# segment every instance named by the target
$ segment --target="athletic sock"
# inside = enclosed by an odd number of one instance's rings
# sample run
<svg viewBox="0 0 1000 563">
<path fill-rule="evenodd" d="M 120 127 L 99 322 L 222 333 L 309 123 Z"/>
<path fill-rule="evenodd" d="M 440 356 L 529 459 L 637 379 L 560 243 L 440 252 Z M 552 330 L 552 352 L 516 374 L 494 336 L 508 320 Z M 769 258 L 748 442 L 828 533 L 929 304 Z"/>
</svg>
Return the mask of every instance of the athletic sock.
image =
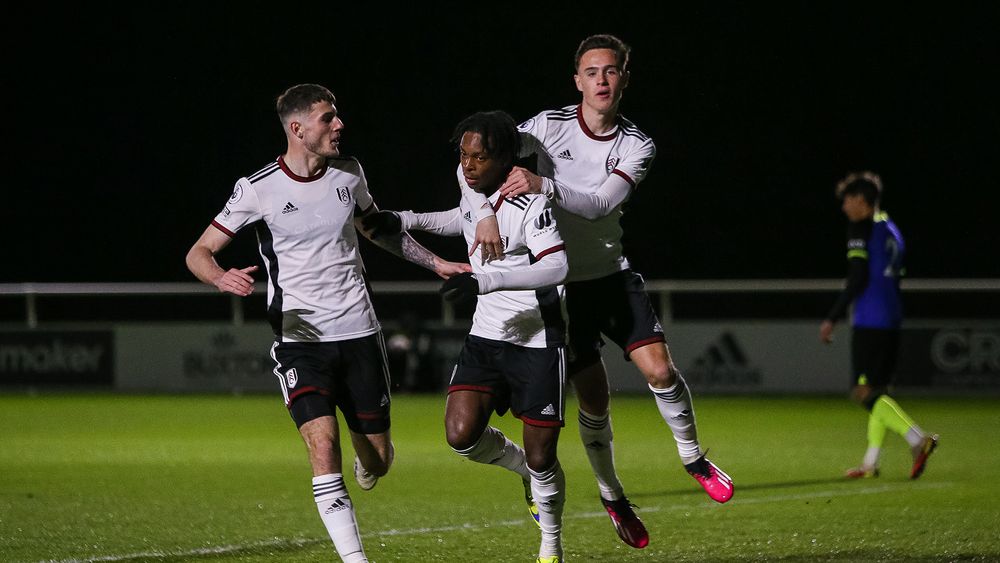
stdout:
<svg viewBox="0 0 1000 563">
<path fill-rule="evenodd" d="M 364 553 L 352 503 L 344 483 L 342 474 L 336 473 L 317 476 L 312 479 L 314 496 L 321 519 L 325 525 L 339 555 L 345 563 L 362 563 L 368 561 Z"/>
<path fill-rule="evenodd" d="M 881 395 L 874 404 L 872 410 L 872 416 L 877 416 L 885 426 L 905 438 L 911 447 L 918 446 L 925 435 L 916 424 L 896 402 L 890 397 L 886 395 Z"/>
<path fill-rule="evenodd" d="M 678 373 L 675 385 L 665 389 L 658 389 L 648 385 L 655 397 L 657 406 L 664 420 L 672 431 L 682 463 L 686 465 L 698 460 L 702 454 L 698 440 L 696 423 L 691 396 L 683 377 Z"/>
<path fill-rule="evenodd" d="M 613 446 L 613 434 L 609 410 L 602 415 L 592 415 L 581 409 L 578 414 L 580 436 L 594 474 L 597 480 L 601 497 L 611 501 L 620 499 L 624 496 L 623 487 L 616 473 L 614 461 Z"/>
<path fill-rule="evenodd" d="M 869 446 L 866 451 L 865 455 L 862 462 L 862 467 L 868 469 L 873 469 L 878 467 L 881 451 L 880 447 Z"/>
<path fill-rule="evenodd" d="M 454 449 L 455 452 L 475 462 L 500 466 L 518 474 L 525 480 L 531 479 L 526 463 L 524 450 L 519 446 L 508 439 L 499 429 L 492 427 L 487 427 L 476 443 L 464 450 Z"/>
<path fill-rule="evenodd" d="M 539 524 L 541 528 L 541 542 L 539 552 L 539 558 L 563 555 L 561 540 L 561 532 L 562 516 L 565 499 L 565 476 L 558 461 L 546 471 L 536 472 L 530 469 L 532 494 L 537 506 L 539 514 Z"/>
</svg>

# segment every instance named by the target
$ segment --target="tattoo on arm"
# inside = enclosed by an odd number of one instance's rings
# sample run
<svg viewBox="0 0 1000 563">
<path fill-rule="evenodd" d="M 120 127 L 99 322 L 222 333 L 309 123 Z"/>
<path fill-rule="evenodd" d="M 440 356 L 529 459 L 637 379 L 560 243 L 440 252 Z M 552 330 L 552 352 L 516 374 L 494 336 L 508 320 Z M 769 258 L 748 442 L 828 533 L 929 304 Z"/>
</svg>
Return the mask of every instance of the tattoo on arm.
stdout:
<svg viewBox="0 0 1000 563">
<path fill-rule="evenodd" d="M 395 236 L 384 236 L 372 241 L 374 244 L 395 255 L 434 272 L 434 261 L 435 255 L 416 241 L 408 233 L 403 233 Z"/>
</svg>

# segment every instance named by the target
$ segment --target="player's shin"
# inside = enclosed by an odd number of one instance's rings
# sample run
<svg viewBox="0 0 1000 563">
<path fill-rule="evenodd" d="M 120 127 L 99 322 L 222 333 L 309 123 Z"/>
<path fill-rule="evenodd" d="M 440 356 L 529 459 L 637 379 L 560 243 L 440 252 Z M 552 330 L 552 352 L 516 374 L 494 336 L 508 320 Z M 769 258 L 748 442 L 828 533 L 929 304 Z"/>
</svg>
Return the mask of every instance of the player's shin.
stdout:
<svg viewBox="0 0 1000 563">
<path fill-rule="evenodd" d="M 454 449 L 455 452 L 475 462 L 500 466 L 518 474 L 525 480 L 530 478 L 526 464 L 524 450 L 519 446 L 508 439 L 500 430 L 488 426 L 474 445 L 464 449 Z"/>
<path fill-rule="evenodd" d="M 317 476 L 313 478 L 313 487 L 314 497 L 320 516 L 341 559 L 347 563 L 355 563 L 368 562 L 363 549 L 352 503 L 343 480 L 342 474 L 336 473 Z"/>
<path fill-rule="evenodd" d="M 593 415 L 581 409 L 578 416 L 580 437 L 599 486 L 601 497 L 607 500 L 619 500 L 624 494 L 623 487 L 617 475 L 614 462 L 613 447 L 613 433 L 610 418 L 610 413 L 606 412 L 601 415 Z"/>
<path fill-rule="evenodd" d="M 697 436 L 697 430 L 694 410 L 690 393 L 683 377 L 678 372 L 675 384 L 665 389 L 659 389 L 649 386 L 655 397 L 657 406 L 664 420 L 672 431 L 677 445 L 679 456 L 684 464 L 688 464 L 697 460 L 702 454 Z"/>
<path fill-rule="evenodd" d="M 557 460 L 549 469 L 539 472 L 529 469 L 531 477 L 531 490 L 538 507 L 541 536 L 541 542 L 539 552 L 539 558 L 555 556 L 562 556 L 561 531 L 563 509 L 565 502 L 565 476 L 560 464 Z"/>
</svg>

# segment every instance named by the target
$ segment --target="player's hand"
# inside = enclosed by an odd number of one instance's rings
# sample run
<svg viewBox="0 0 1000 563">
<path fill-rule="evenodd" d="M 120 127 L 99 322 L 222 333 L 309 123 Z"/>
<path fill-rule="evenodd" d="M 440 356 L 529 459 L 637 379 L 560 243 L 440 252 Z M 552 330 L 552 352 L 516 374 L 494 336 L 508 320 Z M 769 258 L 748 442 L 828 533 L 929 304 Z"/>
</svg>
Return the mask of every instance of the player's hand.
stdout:
<svg viewBox="0 0 1000 563">
<path fill-rule="evenodd" d="M 828 320 L 824 320 L 820 326 L 819 333 L 819 337 L 820 341 L 826 344 L 829 344 L 833 342 L 833 337 L 834 323 Z"/>
<path fill-rule="evenodd" d="M 542 179 L 536 175 L 524 168 L 515 166 L 508 175 L 504 183 L 500 186 L 499 191 L 503 197 L 508 198 L 527 193 L 532 193 L 536 194 L 541 193 Z"/>
<path fill-rule="evenodd" d="M 377 211 L 361 217 L 362 228 L 369 233 L 369 236 L 374 239 L 384 235 L 394 235 L 400 233 L 402 229 L 402 224 L 399 215 L 391 211 Z"/>
<path fill-rule="evenodd" d="M 225 272 L 216 280 L 214 284 L 220 291 L 230 293 L 244 297 L 250 295 L 254 289 L 254 280 L 251 274 L 257 270 L 259 266 L 252 266 L 240 269 L 233 268 Z"/>
<path fill-rule="evenodd" d="M 441 287 L 439 292 L 447 301 L 455 303 L 463 303 L 475 299 L 479 292 L 479 285 L 472 273 L 462 273 L 449 278 Z"/>
<path fill-rule="evenodd" d="M 442 278 L 446 280 L 454 276 L 472 271 L 471 265 L 467 263 L 451 262 L 439 258 L 434 260 L 434 272 Z"/>
<path fill-rule="evenodd" d="M 495 260 L 504 260 L 503 247 L 503 243 L 499 231 L 498 224 L 495 214 L 484 218 L 479 221 L 476 226 L 476 236 L 469 253 L 470 258 L 473 255 L 477 248 L 481 246 L 482 264 Z"/>
</svg>

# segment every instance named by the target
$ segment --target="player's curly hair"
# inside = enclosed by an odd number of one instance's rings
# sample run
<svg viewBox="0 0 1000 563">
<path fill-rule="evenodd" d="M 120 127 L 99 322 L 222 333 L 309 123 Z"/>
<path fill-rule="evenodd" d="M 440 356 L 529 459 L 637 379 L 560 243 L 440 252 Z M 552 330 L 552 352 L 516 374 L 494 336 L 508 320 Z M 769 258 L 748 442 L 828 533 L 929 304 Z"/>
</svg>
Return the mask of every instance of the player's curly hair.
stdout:
<svg viewBox="0 0 1000 563">
<path fill-rule="evenodd" d="M 456 127 L 450 140 L 458 145 L 466 132 L 479 133 L 482 138 L 483 147 L 490 157 L 498 159 L 504 169 L 509 170 L 518 156 L 521 145 L 521 140 L 515 122 L 511 116 L 502 110 L 479 112 L 464 118 Z"/>
<path fill-rule="evenodd" d="M 869 171 L 851 172 L 837 183 L 835 193 L 837 198 L 842 200 L 845 196 L 850 195 L 861 194 L 869 205 L 874 206 L 878 203 L 881 197 L 882 189 L 882 183 L 880 177 L 873 172 Z"/>
<path fill-rule="evenodd" d="M 299 84 L 289 88 L 276 99 L 276 111 L 282 123 L 287 125 L 287 120 L 293 115 L 300 112 L 309 110 L 315 103 L 325 101 L 335 105 L 336 99 L 333 93 L 325 87 L 317 84 Z"/>
<path fill-rule="evenodd" d="M 578 71 L 581 58 L 587 51 L 595 49 L 609 49 L 615 52 L 616 62 L 621 72 L 626 72 L 630 56 L 631 48 L 616 36 L 608 34 L 597 34 L 585 38 L 579 45 L 574 57 L 574 73 Z"/>
</svg>

